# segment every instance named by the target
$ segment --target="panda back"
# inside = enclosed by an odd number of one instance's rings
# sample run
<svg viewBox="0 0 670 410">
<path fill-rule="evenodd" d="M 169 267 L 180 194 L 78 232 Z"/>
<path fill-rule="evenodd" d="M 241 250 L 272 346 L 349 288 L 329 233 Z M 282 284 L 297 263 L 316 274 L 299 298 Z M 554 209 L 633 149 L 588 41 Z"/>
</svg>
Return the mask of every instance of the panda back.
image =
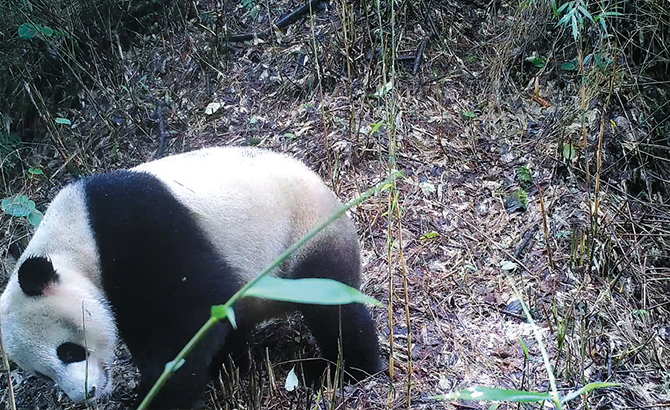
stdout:
<svg viewBox="0 0 670 410">
<path fill-rule="evenodd" d="M 227 147 L 206 149 L 169 157 L 140 165 L 132 170 L 147 172 L 161 180 L 178 200 L 191 210 L 197 222 L 219 253 L 246 282 L 254 277 L 288 247 L 319 223 L 341 207 L 341 203 L 317 175 L 300 162 L 285 155 L 260 149 Z M 355 231 L 345 217 L 336 229 L 347 240 L 357 241 Z"/>
</svg>

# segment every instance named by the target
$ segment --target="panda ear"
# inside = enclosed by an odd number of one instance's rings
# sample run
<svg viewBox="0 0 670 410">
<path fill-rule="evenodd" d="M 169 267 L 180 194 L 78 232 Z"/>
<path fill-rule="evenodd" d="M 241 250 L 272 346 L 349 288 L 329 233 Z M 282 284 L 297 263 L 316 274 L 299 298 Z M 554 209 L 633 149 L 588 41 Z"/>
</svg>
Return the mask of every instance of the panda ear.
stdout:
<svg viewBox="0 0 670 410">
<path fill-rule="evenodd" d="M 30 257 L 22 263 L 18 271 L 18 276 L 19 284 L 23 292 L 28 296 L 41 296 L 46 288 L 51 284 L 58 282 L 59 278 L 53 267 L 51 261 L 45 257 Z"/>
</svg>

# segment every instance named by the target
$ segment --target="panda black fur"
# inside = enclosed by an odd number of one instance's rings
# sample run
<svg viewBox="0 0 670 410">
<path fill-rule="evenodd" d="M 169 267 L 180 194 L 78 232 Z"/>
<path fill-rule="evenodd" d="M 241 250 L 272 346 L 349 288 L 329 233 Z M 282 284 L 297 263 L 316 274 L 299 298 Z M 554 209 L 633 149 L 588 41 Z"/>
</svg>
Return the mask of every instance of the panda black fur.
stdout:
<svg viewBox="0 0 670 410">
<path fill-rule="evenodd" d="M 106 395 L 112 389 L 107 370 L 112 363 L 118 331 L 126 343 L 141 374 L 139 394 L 144 395 L 166 365 L 208 318 L 211 305 L 221 304 L 298 239 L 341 206 L 333 193 L 306 166 L 284 155 L 253 148 L 212 148 L 165 158 L 130 169 L 90 177 L 67 186 L 54 199 L 0 299 L 0 318 L 4 348 L 21 368 L 53 378 L 74 401 Z M 381 369 L 374 323 L 364 305 L 311 306 L 247 299 L 237 316 L 243 330 L 263 319 L 296 309 L 300 309 L 326 360 L 336 361 L 340 331 L 345 368 L 356 379 Z M 356 230 L 345 215 L 327 228 L 280 267 L 276 275 L 291 278 L 316 277 L 332 278 L 358 288 L 360 284 L 360 257 Z M 223 324 L 206 336 L 153 403 L 156 408 L 189 408 L 202 403 L 205 387 L 219 363 L 215 360 L 230 330 Z"/>
</svg>

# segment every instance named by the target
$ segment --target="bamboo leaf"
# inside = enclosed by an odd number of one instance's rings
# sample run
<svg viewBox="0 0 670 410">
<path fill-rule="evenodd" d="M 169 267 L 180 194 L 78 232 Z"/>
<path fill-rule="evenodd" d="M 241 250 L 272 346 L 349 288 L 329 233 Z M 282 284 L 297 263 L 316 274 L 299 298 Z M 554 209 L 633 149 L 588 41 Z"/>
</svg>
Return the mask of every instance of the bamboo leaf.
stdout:
<svg viewBox="0 0 670 410">
<path fill-rule="evenodd" d="M 306 278 L 304 279 L 286 279 L 269 276 L 264 276 L 259 280 L 244 293 L 243 297 L 257 297 L 282 301 L 289 301 L 298 303 L 332 305 L 338 304 L 359 303 L 365 303 L 377 305 L 382 303 L 364 294 L 358 290 L 342 283 L 329 279 Z"/>
</svg>

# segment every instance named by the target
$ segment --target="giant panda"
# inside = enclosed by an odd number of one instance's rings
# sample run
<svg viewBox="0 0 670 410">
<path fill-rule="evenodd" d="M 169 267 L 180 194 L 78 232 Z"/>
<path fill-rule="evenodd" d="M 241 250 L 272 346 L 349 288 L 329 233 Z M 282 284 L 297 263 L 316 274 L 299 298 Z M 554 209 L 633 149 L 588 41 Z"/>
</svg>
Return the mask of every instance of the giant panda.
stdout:
<svg viewBox="0 0 670 410">
<path fill-rule="evenodd" d="M 70 184 L 57 194 L 15 268 L 0 299 L 0 322 L 3 345 L 10 358 L 25 370 L 53 379 L 74 401 L 93 400 L 112 391 L 109 371 L 119 336 L 125 341 L 140 372 L 139 397 L 143 397 L 168 363 L 210 316 L 210 306 L 223 303 L 299 238 L 343 206 L 317 175 L 300 162 L 284 155 L 258 148 L 208 148 L 149 162 L 130 169 L 92 176 Z M 337 306 L 292 304 L 249 298 L 236 308 L 239 331 L 222 324 L 206 336 L 155 399 L 154 408 L 190 408 L 203 406 L 205 388 L 219 364 L 218 357 L 228 333 L 249 330 L 256 322 L 292 310 L 300 310 L 325 359 L 336 362 L 340 345 L 346 373 L 358 380 L 381 369 L 374 322 L 363 304 Z M 288 278 L 330 278 L 358 288 L 361 282 L 359 244 L 353 224 L 346 215 L 335 221 L 276 270 L 275 275 Z"/>
</svg>

